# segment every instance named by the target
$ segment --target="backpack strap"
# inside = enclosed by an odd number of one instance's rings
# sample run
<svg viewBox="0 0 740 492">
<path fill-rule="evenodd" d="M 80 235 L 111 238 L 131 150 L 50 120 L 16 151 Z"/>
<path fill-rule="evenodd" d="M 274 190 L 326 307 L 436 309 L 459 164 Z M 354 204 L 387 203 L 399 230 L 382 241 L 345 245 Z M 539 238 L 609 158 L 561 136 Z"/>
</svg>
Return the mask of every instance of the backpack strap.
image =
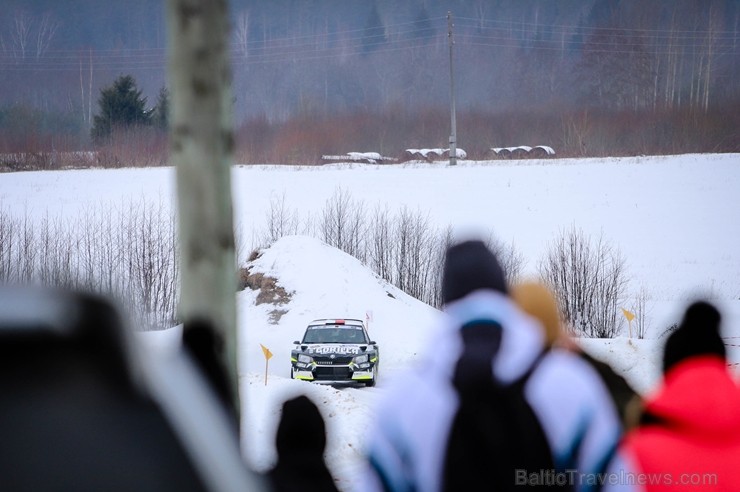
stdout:
<svg viewBox="0 0 740 492">
<path fill-rule="evenodd" d="M 502 335 L 502 326 L 494 320 L 478 320 L 467 323 L 461 328 L 460 333 L 463 343 L 463 352 L 457 362 L 452 382 L 459 393 L 484 390 L 489 386 L 493 378 L 492 367 L 492 361 L 500 348 Z"/>
<path fill-rule="evenodd" d="M 503 328 L 498 322 L 491 320 L 474 320 L 463 325 L 460 331 L 463 342 L 463 352 L 458 361 L 453 378 L 453 386 L 459 391 L 471 386 L 486 385 L 495 378 L 492 371 L 493 361 L 500 348 Z M 548 350 L 544 347 L 535 357 L 527 370 L 515 380 L 507 385 L 522 390 L 531 376 L 539 366 L 541 362 L 547 354 Z"/>
</svg>

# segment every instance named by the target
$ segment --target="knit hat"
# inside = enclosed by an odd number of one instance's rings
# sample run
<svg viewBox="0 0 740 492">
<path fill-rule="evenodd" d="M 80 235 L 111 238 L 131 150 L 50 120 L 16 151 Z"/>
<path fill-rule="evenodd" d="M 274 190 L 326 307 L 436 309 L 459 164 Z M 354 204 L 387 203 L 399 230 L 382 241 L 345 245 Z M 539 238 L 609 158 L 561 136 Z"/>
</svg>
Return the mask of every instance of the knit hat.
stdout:
<svg viewBox="0 0 740 492">
<path fill-rule="evenodd" d="M 294 455 L 306 458 L 316 458 L 321 459 L 326 445 L 326 436 L 324 420 L 318 408 L 308 397 L 302 395 L 283 402 L 282 415 L 278 427 L 276 437 L 276 446 L 279 458 L 283 460 Z"/>
<path fill-rule="evenodd" d="M 676 364 L 690 357 L 704 355 L 716 355 L 725 360 L 726 354 L 725 347 L 719 332 L 721 316 L 717 309 L 707 302 L 701 301 L 692 304 L 686 311 L 679 327 L 669 337 L 664 347 L 663 370 L 664 374 Z"/>
<path fill-rule="evenodd" d="M 525 312 L 539 321 L 542 325 L 544 329 L 545 341 L 548 346 L 552 346 L 556 342 L 562 338 L 564 334 L 561 324 L 561 320 L 557 302 L 553 293 L 547 286 L 541 283 L 532 281 L 527 281 L 513 286 L 511 292 L 511 296 L 519 307 Z"/>
<path fill-rule="evenodd" d="M 449 247 L 446 253 L 442 282 L 442 292 L 443 302 L 446 304 L 464 297 L 475 290 L 484 289 L 491 289 L 506 294 L 507 290 L 505 277 L 502 267 L 495 256 L 481 240 L 470 240 Z"/>
</svg>

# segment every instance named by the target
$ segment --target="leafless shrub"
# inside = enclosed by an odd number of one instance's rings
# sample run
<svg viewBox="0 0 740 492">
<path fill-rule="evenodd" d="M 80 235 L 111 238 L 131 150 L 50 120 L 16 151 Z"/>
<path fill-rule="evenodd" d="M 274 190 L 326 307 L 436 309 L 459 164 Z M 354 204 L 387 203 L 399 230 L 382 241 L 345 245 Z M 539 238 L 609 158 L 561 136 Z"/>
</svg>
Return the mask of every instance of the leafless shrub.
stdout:
<svg viewBox="0 0 740 492">
<path fill-rule="evenodd" d="M 117 211 L 110 207 L 105 206 L 85 211 L 72 222 L 50 217 L 48 213 L 37 224 L 26 214 L 19 218 L 13 217 L 5 209 L 0 209 L 0 281 L 11 283 L 37 283 L 94 292 L 113 297 L 129 312 L 138 327 L 145 329 L 166 327 L 175 324 L 178 277 L 178 257 L 173 216 L 164 212 L 164 206 L 131 202 Z"/>
<path fill-rule="evenodd" d="M 177 294 L 176 288 L 177 284 L 179 263 L 174 216 L 164 214 L 163 206 L 150 206 L 145 203 L 133 208 L 122 228 L 126 241 L 122 242 L 123 260 L 127 267 L 129 285 L 127 299 L 131 300 L 136 307 L 136 311 L 146 326 L 155 326 L 162 322 L 173 323 Z"/>
<path fill-rule="evenodd" d="M 525 259 L 522 253 L 516 249 L 514 243 L 507 244 L 497 237 L 491 232 L 485 242 L 487 246 L 497 257 L 503 269 L 509 284 L 515 283 L 520 277 L 525 264 Z"/>
<path fill-rule="evenodd" d="M 319 232 L 322 240 L 328 244 L 337 248 L 357 258 L 361 261 L 365 261 L 365 240 L 366 216 L 363 203 L 354 201 L 349 192 L 341 188 L 338 188 L 325 205 L 322 211 L 319 227 Z"/>
<path fill-rule="evenodd" d="M 384 208 L 376 207 L 369 225 L 366 257 L 368 266 L 383 279 L 392 282 L 392 264 L 394 255 L 395 245 L 393 238 L 393 220 L 387 207 Z"/>
<path fill-rule="evenodd" d="M 634 299 L 634 302 L 631 308 L 631 312 L 635 315 L 632 325 L 633 330 L 631 334 L 642 340 L 646 335 L 649 328 L 647 305 L 648 301 L 650 298 L 646 288 L 642 286 Z"/>
<path fill-rule="evenodd" d="M 439 280 L 441 273 L 441 262 L 443 258 L 444 246 L 438 230 L 432 226 L 428 215 L 402 208 L 396 215 L 392 215 L 388 208 L 377 207 L 371 219 L 368 229 L 367 251 L 366 256 L 368 266 L 381 277 L 412 296 L 433 305 L 439 305 Z"/>
<path fill-rule="evenodd" d="M 453 242 L 453 231 L 451 226 L 448 227 L 437 233 L 432 254 L 433 261 L 432 268 L 433 290 L 429 298 L 426 302 L 435 307 L 441 308 L 443 304 L 442 291 L 442 277 L 444 266 L 446 252 Z"/>
<path fill-rule="evenodd" d="M 7 213 L 4 209 L 0 209 L 0 280 L 7 282 L 11 282 L 15 281 L 15 269 L 14 254 L 16 235 L 16 231 L 18 227 L 17 221 Z"/>
<path fill-rule="evenodd" d="M 38 252 L 37 277 L 41 284 L 58 286 L 64 288 L 69 288 L 76 284 L 76 275 L 73 258 L 73 242 L 71 238 L 70 230 L 60 218 L 51 218 L 47 213 L 41 221 L 38 232 Z"/>
<path fill-rule="evenodd" d="M 396 251 L 394 257 L 393 283 L 408 294 L 421 300 L 427 301 L 432 297 L 435 281 L 432 277 L 433 252 L 436 244 L 435 240 L 436 232 L 430 224 L 429 215 L 424 215 L 420 212 L 414 213 L 404 206 L 396 218 L 393 241 L 396 246 Z"/>
<path fill-rule="evenodd" d="M 563 232 L 552 244 L 539 266 L 540 276 L 556 293 L 563 315 L 576 334 L 590 337 L 611 338 L 618 335 L 622 321 L 618 307 L 626 288 L 625 261 L 617 250 L 600 237 L 594 243 L 581 231 L 574 228 Z"/>
<path fill-rule="evenodd" d="M 262 235 L 262 242 L 266 244 L 272 244 L 282 237 L 289 235 L 294 235 L 298 233 L 299 220 L 297 211 L 287 207 L 285 193 L 283 193 L 280 198 L 273 196 L 270 201 L 270 207 L 267 218 L 266 227 Z"/>
</svg>

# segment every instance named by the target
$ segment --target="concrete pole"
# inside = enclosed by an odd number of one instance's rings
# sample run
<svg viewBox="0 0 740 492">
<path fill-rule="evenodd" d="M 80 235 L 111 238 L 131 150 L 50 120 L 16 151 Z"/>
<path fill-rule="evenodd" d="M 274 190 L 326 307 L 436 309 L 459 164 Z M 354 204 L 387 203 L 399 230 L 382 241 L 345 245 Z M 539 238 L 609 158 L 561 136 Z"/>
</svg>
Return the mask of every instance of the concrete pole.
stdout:
<svg viewBox="0 0 740 492">
<path fill-rule="evenodd" d="M 449 60 L 450 76 L 450 101 L 451 123 L 451 133 L 449 139 L 449 163 L 452 167 L 457 164 L 456 120 L 455 96 L 454 73 L 454 66 L 453 49 L 454 45 L 452 13 L 449 10 L 447 15 L 448 25 Z"/>
</svg>

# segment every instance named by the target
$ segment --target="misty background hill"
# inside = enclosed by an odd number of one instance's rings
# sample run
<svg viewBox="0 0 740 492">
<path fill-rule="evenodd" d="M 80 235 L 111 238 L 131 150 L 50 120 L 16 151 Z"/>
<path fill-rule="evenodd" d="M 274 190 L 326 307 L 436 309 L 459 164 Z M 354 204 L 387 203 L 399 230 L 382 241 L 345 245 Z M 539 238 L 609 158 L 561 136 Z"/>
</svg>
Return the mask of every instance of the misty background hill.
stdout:
<svg viewBox="0 0 740 492">
<path fill-rule="evenodd" d="M 453 16 L 456 100 L 459 117 L 459 145 L 479 154 L 492 146 L 549 144 L 570 155 L 614 155 L 663 152 L 737 151 L 737 110 L 740 103 L 740 1 L 640 0 L 414 0 L 399 2 L 392 0 L 231 0 L 234 116 L 242 162 L 312 162 L 322 153 L 371 150 L 393 155 L 404 148 L 445 146 L 449 135 L 449 79 L 448 10 Z M 11 151 L 28 144 L 27 134 L 34 133 L 36 143 L 48 141 L 47 134 L 56 135 L 56 147 L 87 145 L 100 91 L 121 75 L 133 75 L 152 107 L 166 82 L 166 32 L 164 2 L 150 0 L 104 3 L 91 0 L 5 0 L 0 27 L 0 127 L 5 133 L 0 150 Z M 304 127 L 318 125 L 307 135 Z"/>
</svg>

